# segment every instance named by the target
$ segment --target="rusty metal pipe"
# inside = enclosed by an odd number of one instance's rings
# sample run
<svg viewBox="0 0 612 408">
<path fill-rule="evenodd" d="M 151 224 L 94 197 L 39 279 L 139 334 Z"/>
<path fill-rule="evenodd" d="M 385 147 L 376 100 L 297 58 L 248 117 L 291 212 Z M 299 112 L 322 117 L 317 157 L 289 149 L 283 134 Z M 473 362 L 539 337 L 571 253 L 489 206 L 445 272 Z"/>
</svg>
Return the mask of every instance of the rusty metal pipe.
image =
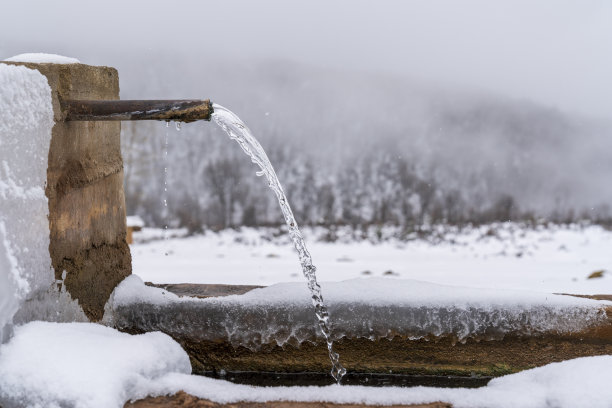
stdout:
<svg viewBox="0 0 612 408">
<path fill-rule="evenodd" d="M 65 121 L 116 121 L 139 120 L 155 120 L 189 122 L 200 120 L 210 121 L 213 110 L 212 103 L 208 100 L 66 100 L 62 102 L 62 109 Z"/>
</svg>

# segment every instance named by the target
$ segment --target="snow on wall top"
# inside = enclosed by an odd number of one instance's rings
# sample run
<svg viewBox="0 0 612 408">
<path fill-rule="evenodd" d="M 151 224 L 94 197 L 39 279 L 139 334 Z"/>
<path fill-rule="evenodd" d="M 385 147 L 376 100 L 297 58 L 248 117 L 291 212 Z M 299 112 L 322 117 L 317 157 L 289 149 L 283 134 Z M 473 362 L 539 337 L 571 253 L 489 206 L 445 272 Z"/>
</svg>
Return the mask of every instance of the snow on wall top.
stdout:
<svg viewBox="0 0 612 408">
<path fill-rule="evenodd" d="M 604 321 L 607 317 L 603 308 L 611 303 L 573 297 L 523 291 L 474 289 L 441 285 L 411 280 L 372 278 L 322 284 L 323 293 L 329 308 L 333 338 L 360 337 L 373 339 L 391 338 L 397 335 L 415 339 L 431 336 L 451 336 L 463 341 L 469 338 L 501 338 L 507 334 L 528 334 L 548 332 L 566 333 L 580 331 Z M 298 344 L 304 341 L 313 341 L 319 338 L 306 284 L 283 283 L 251 291 L 243 295 L 203 299 L 182 298 L 161 289 L 146 287 L 138 277 L 133 275 L 125 280 L 116 288 L 107 322 L 121 328 L 136 325 L 141 329 L 180 333 L 200 339 L 213 340 L 224 339 L 234 344 L 256 349 L 263 344 Z M 175 316 L 181 316 L 181 322 Z"/>
<path fill-rule="evenodd" d="M 9 325 L 15 312 L 27 294 L 49 286 L 53 279 L 49 249 L 48 205 L 44 190 L 46 182 L 47 161 L 53 123 L 53 116 L 50 88 L 45 77 L 37 71 L 25 67 L 0 64 L 0 340 L 6 340 Z"/>
<path fill-rule="evenodd" d="M 59 55 L 55 54 L 39 53 L 24 53 L 6 59 L 3 61 L 12 62 L 39 63 L 69 64 L 81 63 L 78 59 Z"/>
</svg>

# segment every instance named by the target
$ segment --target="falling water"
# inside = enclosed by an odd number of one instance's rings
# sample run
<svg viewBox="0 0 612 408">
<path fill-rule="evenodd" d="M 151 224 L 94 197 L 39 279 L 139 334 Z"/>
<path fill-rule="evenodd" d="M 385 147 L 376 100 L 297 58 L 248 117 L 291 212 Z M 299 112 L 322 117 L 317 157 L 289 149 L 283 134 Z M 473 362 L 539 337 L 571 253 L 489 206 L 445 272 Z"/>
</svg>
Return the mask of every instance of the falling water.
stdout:
<svg viewBox="0 0 612 408">
<path fill-rule="evenodd" d="M 261 170 L 257 172 L 257 176 L 266 176 L 269 186 L 276 195 L 288 228 L 289 234 L 298 254 L 303 273 L 307 280 L 319 326 L 325 338 L 332 366 L 331 374 L 338 383 L 347 371 L 340 363 L 338 354 L 333 349 L 333 342 L 328 324 L 329 320 L 329 315 L 322 296 L 320 287 L 316 278 L 316 268 L 313 264 L 311 256 L 306 247 L 304 241 L 284 192 L 276 174 L 264 150 L 246 126 L 234 113 L 219 105 L 213 103 L 213 111 L 212 118 L 230 137 L 238 143 L 243 150 Z"/>
<path fill-rule="evenodd" d="M 168 209 L 168 133 L 169 123 L 167 120 L 166 125 L 164 144 L 163 151 L 163 161 L 164 167 L 163 180 L 164 186 L 163 190 L 162 201 L 164 206 L 163 210 L 164 226 L 164 231 L 163 236 L 165 243 L 165 248 L 164 255 L 167 256 L 169 255 L 168 248 L 168 242 L 169 238 L 168 231 L 168 220 L 169 216 Z"/>
</svg>

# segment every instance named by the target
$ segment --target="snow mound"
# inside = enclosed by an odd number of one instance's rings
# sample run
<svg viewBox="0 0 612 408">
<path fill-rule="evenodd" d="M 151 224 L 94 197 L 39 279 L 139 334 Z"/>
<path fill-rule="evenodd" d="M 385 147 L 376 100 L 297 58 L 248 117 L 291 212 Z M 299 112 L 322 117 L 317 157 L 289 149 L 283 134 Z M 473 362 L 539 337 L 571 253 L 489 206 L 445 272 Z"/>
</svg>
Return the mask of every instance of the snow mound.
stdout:
<svg viewBox="0 0 612 408">
<path fill-rule="evenodd" d="M 215 379 L 177 374 L 170 374 L 151 384 L 140 394 L 148 393 L 152 395 L 169 395 L 181 390 L 193 395 L 220 403 L 236 403 L 242 401 L 264 402 L 273 401 L 322 402 L 334 403 L 384 405 L 429 403 L 439 401 L 451 403 L 454 408 L 554 408 L 573 408 L 578 407 L 609 408 L 612 400 L 612 388 L 608 385 L 612 377 L 612 355 L 580 358 L 552 364 L 492 380 L 488 386 L 476 389 L 419 387 L 407 388 L 385 387 L 379 388 L 358 386 L 294 387 L 257 387 L 234 384 Z"/>
<path fill-rule="evenodd" d="M 0 348 L 0 405 L 5 408 L 16 407 L 70 407 L 98 408 L 121 407 L 127 400 L 143 396 L 134 394 L 151 381 L 171 372 L 176 373 L 191 374 L 191 366 L 187 355 L 178 344 L 167 335 L 157 332 L 132 336 L 97 324 L 81 323 L 57 323 L 33 322 L 17 328 L 11 341 Z"/>
<path fill-rule="evenodd" d="M 55 54 L 41 53 L 24 53 L 6 59 L 3 61 L 12 62 L 37 63 L 71 64 L 80 63 L 79 59 L 59 55 Z"/>
<path fill-rule="evenodd" d="M 20 66 L 0 64 L 0 342 L 7 339 L 11 320 L 27 294 L 50 287 L 53 277 L 48 249 L 49 245 L 48 206 L 44 190 L 46 182 L 47 161 L 53 123 L 53 114 L 51 102 L 51 91 L 45 77 L 37 71 Z"/>
<path fill-rule="evenodd" d="M 508 334 L 531 335 L 550 332 L 559 333 L 577 332 L 607 320 L 604 307 L 610 303 L 574 297 L 523 291 L 481 289 L 447 286 L 412 280 L 373 278 L 321 284 L 330 313 L 330 324 L 333 338 L 367 338 L 375 340 L 397 336 L 413 339 L 435 336 L 449 336 L 463 342 L 468 338 L 485 339 L 499 339 Z M 180 297 L 161 289 L 145 286 L 138 276 L 132 275 L 124 280 L 115 290 L 107 309 L 106 323 L 121 329 L 159 330 L 200 340 L 227 341 L 236 346 L 244 346 L 256 351 L 262 344 L 297 345 L 305 341 L 321 341 L 307 287 L 300 283 L 284 283 L 253 290 L 243 295 L 201 299 Z"/>
</svg>

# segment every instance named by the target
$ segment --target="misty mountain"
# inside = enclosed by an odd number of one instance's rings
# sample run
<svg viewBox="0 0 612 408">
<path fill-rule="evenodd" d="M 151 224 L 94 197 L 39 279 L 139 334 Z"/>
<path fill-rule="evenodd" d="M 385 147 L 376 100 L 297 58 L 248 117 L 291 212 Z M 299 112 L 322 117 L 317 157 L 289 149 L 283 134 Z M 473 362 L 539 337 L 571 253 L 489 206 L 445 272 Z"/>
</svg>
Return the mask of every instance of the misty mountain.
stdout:
<svg viewBox="0 0 612 408">
<path fill-rule="evenodd" d="M 602 219 L 610 216 L 612 161 L 612 126 L 604 121 L 573 115 L 525 101 L 411 79 L 356 72 L 342 72 L 276 60 L 246 63 L 191 55 L 175 55 L 168 58 L 143 56 L 136 65 L 117 60 L 121 76 L 121 98 L 207 98 L 232 109 L 246 122 L 267 151 L 302 223 L 372 223 L 387 222 L 411 225 L 431 221 L 463 222 L 505 218 L 542 218 L 568 221 L 577 218 Z M 271 195 L 254 175 L 254 165 L 213 123 L 184 124 L 180 133 L 156 123 L 124 123 L 123 137 L 129 211 L 140 213 L 156 224 L 169 217 L 175 224 L 203 223 L 210 226 L 226 226 L 244 223 L 273 224 L 282 220 Z M 164 167 L 168 167 L 169 201 L 168 214 L 161 209 Z M 168 163 L 161 158 L 166 130 L 169 138 Z"/>
<path fill-rule="evenodd" d="M 419 79 L 347 70 L 335 70 L 280 60 L 228 59 L 218 55 L 192 54 L 173 51 L 157 53 L 120 50 L 96 54 L 84 48 L 77 53 L 84 63 L 115 66 L 119 70 L 122 99 L 208 98 L 233 110 L 245 121 L 268 152 L 301 223 L 341 223 L 364 224 L 386 222 L 411 225 L 434 221 L 473 222 L 508 218 L 541 218 L 561 221 L 582 218 L 600 220 L 609 218 L 612 199 L 612 123 L 552 109 L 535 103 Z M 218 227 L 245 223 L 274 225 L 282 220 L 275 203 L 247 157 L 213 123 L 184 124 L 180 133 L 159 123 L 123 123 L 123 137 L 128 211 L 144 216 L 150 223 Z M 164 166 L 167 170 L 169 207 L 163 207 Z M 163 155 L 165 132 L 169 140 L 167 160 Z"/>
</svg>

